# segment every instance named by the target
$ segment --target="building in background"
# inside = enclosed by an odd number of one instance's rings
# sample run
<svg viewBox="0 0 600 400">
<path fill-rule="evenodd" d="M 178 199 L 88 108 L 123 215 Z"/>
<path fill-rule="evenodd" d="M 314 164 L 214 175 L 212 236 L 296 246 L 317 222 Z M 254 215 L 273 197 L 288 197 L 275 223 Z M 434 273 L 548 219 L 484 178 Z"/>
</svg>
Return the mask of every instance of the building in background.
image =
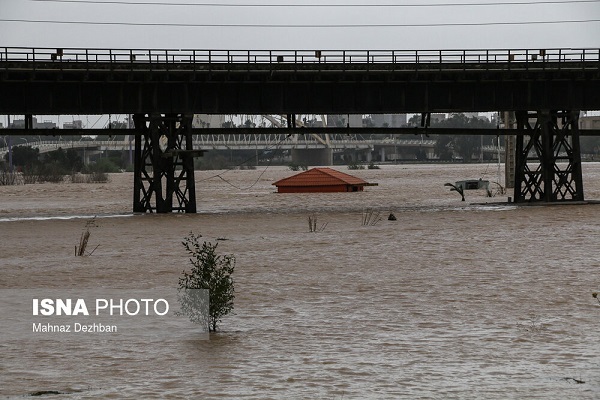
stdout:
<svg viewBox="0 0 600 400">
<path fill-rule="evenodd" d="M 579 129 L 600 129 L 600 116 L 596 115 L 586 116 L 588 115 L 580 117 L 579 122 Z"/>
<path fill-rule="evenodd" d="M 32 125 L 33 129 L 53 129 L 57 128 L 56 122 L 48 121 L 38 122 L 36 117 L 32 117 Z M 10 125 L 9 127 L 15 129 L 25 129 L 25 119 L 15 119 Z"/>
<path fill-rule="evenodd" d="M 396 128 L 403 127 L 407 125 L 407 114 L 371 114 L 371 121 L 375 127 L 391 127 Z"/>
<path fill-rule="evenodd" d="M 67 122 L 63 123 L 63 129 L 83 129 L 83 122 L 80 120 L 74 120 L 71 122 Z"/>
</svg>

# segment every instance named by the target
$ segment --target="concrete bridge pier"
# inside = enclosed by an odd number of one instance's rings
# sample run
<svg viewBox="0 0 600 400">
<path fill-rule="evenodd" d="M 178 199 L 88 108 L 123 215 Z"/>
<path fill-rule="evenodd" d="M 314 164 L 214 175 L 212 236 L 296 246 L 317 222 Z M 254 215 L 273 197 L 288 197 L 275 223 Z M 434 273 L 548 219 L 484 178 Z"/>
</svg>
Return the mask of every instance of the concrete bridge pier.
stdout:
<svg viewBox="0 0 600 400">
<path fill-rule="evenodd" d="M 91 161 L 92 157 L 98 156 L 98 155 L 102 154 L 102 151 L 98 149 L 89 149 L 83 148 L 83 150 L 79 152 L 82 158 L 84 165 L 89 165 Z"/>
<path fill-rule="evenodd" d="M 385 162 L 386 160 L 386 154 L 385 147 L 381 147 L 380 152 L 380 160 L 381 162 Z"/>
<path fill-rule="evenodd" d="M 515 179 L 515 172 L 516 162 L 515 158 L 516 150 L 516 135 L 505 135 L 505 185 L 507 189 L 512 188 L 514 189 Z M 514 129 L 515 127 L 516 121 L 514 112 L 504 112 L 503 117 L 504 129 Z"/>
<path fill-rule="evenodd" d="M 292 162 L 297 165 L 318 166 L 329 166 L 333 165 L 333 150 L 330 148 L 322 148 L 320 149 L 292 149 L 291 156 L 292 154 Z"/>
<path fill-rule="evenodd" d="M 136 131 L 134 157 L 134 189 L 133 212 L 147 212 L 166 213 L 175 211 L 190 213 L 196 213 L 196 204 L 193 156 L 200 151 L 193 151 L 192 136 L 192 114 L 137 114 L 133 117 Z"/>
<path fill-rule="evenodd" d="M 515 175 L 514 198 L 515 202 L 544 202 L 583 201 L 584 197 L 578 126 L 579 111 L 554 111 L 542 110 L 535 113 L 525 111 L 515 112 L 517 127 L 532 132 L 527 136 L 519 135 L 516 140 Z"/>
</svg>

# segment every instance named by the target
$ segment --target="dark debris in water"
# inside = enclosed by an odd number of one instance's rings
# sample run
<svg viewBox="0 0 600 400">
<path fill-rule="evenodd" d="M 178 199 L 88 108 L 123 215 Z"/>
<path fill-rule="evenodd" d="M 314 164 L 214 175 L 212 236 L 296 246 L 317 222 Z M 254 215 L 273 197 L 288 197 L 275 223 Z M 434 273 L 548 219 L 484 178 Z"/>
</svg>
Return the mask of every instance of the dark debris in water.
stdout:
<svg viewBox="0 0 600 400">
<path fill-rule="evenodd" d="M 29 394 L 29 396 L 34 397 L 48 396 L 55 395 L 67 394 L 69 393 L 59 391 L 51 390 L 39 390 L 41 391 L 36 391 Z"/>
<path fill-rule="evenodd" d="M 578 379 L 569 377 L 565 377 L 564 380 L 570 383 L 583 384 L 585 383 L 585 381 Z"/>
<path fill-rule="evenodd" d="M 35 391 L 28 394 L 27 397 L 37 397 L 48 396 L 69 395 L 81 392 L 85 390 L 71 390 L 67 391 L 53 390 L 37 390 L 39 391 Z"/>
</svg>

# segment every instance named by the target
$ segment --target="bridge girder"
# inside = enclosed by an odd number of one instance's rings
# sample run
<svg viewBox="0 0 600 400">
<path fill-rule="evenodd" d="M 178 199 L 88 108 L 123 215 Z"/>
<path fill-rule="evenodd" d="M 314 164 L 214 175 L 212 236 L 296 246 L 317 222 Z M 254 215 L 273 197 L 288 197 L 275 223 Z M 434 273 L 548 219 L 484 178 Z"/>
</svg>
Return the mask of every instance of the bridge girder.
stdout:
<svg viewBox="0 0 600 400">
<path fill-rule="evenodd" d="M 596 49 L 558 49 L 541 54 L 539 50 L 533 51 L 427 51 L 329 52 L 318 60 L 298 52 L 289 52 L 285 58 L 272 52 L 166 51 L 162 54 L 129 50 L 61 49 L 62 58 L 46 49 L 21 49 L 5 48 L 0 55 L 0 113 L 17 115 L 159 113 L 260 114 L 341 114 L 508 111 L 550 109 L 600 110 L 600 51 Z"/>
<path fill-rule="evenodd" d="M 600 90 L 600 80 L 591 78 L 555 80 L 549 75 L 536 80 L 525 76 L 516 78 L 498 76 L 484 80 L 478 76 L 446 82 L 437 82 L 434 75 L 427 80 L 415 81 L 375 80 L 366 73 L 364 77 L 354 82 L 336 82 L 333 77 L 325 81 L 304 81 L 299 77 L 273 82 L 216 81 L 190 77 L 188 82 L 122 82 L 106 80 L 99 82 L 76 82 L 0 81 L 0 114 L 36 114 L 41 115 L 64 114 L 94 114 L 175 113 L 240 114 L 358 114 L 377 113 L 472 112 L 502 110 L 570 109 L 593 110 L 600 108 L 597 94 Z"/>
</svg>

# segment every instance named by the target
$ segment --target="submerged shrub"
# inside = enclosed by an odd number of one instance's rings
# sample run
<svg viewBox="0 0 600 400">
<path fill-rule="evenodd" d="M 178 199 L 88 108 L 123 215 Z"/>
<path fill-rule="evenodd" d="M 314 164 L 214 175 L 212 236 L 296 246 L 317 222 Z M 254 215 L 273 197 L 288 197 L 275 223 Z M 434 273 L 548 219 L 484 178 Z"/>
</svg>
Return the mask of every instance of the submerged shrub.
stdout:
<svg viewBox="0 0 600 400">
<path fill-rule="evenodd" d="M 179 289 L 209 289 L 209 331 L 216 331 L 217 325 L 223 317 L 231 312 L 234 306 L 234 282 L 232 277 L 235 267 L 235 257 L 231 255 L 221 255 L 217 254 L 218 243 L 214 244 L 204 241 L 200 243 L 200 235 L 190 233 L 182 243 L 190 257 L 189 260 L 192 265 L 191 271 L 183 271 L 179 281 Z"/>
</svg>

